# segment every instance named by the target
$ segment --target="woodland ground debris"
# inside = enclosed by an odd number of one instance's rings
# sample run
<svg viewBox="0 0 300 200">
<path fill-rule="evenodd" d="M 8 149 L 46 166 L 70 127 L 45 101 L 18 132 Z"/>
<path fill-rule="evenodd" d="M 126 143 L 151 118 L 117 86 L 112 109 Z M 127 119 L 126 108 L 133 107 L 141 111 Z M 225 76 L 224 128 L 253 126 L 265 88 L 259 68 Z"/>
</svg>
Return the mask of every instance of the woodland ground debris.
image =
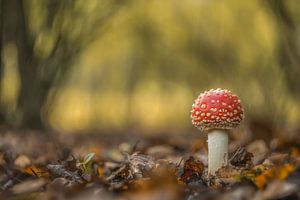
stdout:
<svg viewBox="0 0 300 200">
<path fill-rule="evenodd" d="M 192 140 L 175 139 L 169 140 L 161 138 L 124 138 L 111 141 L 109 137 L 100 137 L 92 140 L 88 137 L 70 138 L 54 136 L 49 140 L 49 136 L 42 136 L 31 134 L 25 136 L 12 132 L 1 134 L 0 151 L 0 199 L 93 199 L 101 198 L 109 200 L 114 199 L 185 199 L 189 200 L 204 199 L 300 199 L 300 193 L 298 189 L 300 185 L 300 144 L 295 143 L 281 143 L 280 147 L 268 148 L 269 144 L 261 140 L 254 140 L 245 145 L 249 148 L 240 147 L 230 152 L 229 165 L 218 170 L 215 176 L 208 176 L 207 163 L 203 162 L 207 157 L 205 145 L 198 145 L 187 143 Z M 253 153 L 247 150 L 253 148 Z M 263 153 L 260 146 L 264 146 Z M 43 145 L 47 150 L 43 149 Z"/>
</svg>

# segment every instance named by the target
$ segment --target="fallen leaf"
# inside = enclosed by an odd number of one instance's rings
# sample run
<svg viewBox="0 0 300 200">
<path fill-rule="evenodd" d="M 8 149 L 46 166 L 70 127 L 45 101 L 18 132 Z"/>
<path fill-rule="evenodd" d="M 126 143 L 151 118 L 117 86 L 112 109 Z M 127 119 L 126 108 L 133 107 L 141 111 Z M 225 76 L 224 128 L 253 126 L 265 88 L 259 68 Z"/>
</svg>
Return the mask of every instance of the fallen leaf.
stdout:
<svg viewBox="0 0 300 200">
<path fill-rule="evenodd" d="M 39 178 L 44 177 L 42 178 L 47 178 L 49 177 L 49 173 L 45 168 L 33 165 L 34 166 L 30 166 L 22 169 L 22 173 L 23 172 L 32 176 L 39 177 Z"/>
<path fill-rule="evenodd" d="M 25 155 L 21 155 L 17 157 L 14 162 L 14 165 L 18 167 L 23 168 L 31 164 L 31 160 Z"/>
<path fill-rule="evenodd" d="M 252 153 L 248 152 L 245 148 L 241 147 L 239 147 L 233 154 L 229 160 L 230 164 L 231 164 L 238 167 L 248 167 L 252 165 L 252 160 L 254 156 Z"/>
<path fill-rule="evenodd" d="M 257 167 L 250 170 L 247 170 L 242 173 L 242 178 L 245 178 L 250 180 L 260 189 L 264 189 L 267 184 L 272 180 L 285 180 L 291 172 L 292 173 L 295 169 L 294 165 L 290 164 L 283 164 L 285 165 L 278 166 L 274 166 L 270 168 L 259 168 Z"/>
<path fill-rule="evenodd" d="M 48 164 L 46 167 L 51 173 L 54 177 L 62 177 L 67 179 L 70 180 L 80 183 L 82 183 L 81 177 L 80 176 L 77 171 L 74 172 L 66 170 L 64 166 L 64 165 L 57 164 L 57 165 L 52 164 Z"/>
<path fill-rule="evenodd" d="M 253 155 L 253 161 L 252 161 L 254 165 L 260 164 L 265 158 L 268 152 L 268 148 L 266 144 L 263 140 L 256 140 L 246 146 L 247 151 L 252 153 Z"/>
<path fill-rule="evenodd" d="M 11 190 L 14 194 L 28 193 L 31 192 L 36 191 L 42 188 L 47 182 L 45 179 L 37 179 L 33 180 L 28 180 L 20 183 L 12 187 Z"/>
<path fill-rule="evenodd" d="M 240 170 L 237 169 L 233 167 L 229 166 L 223 166 L 225 167 L 221 167 L 216 173 L 216 176 L 219 178 L 233 178 L 237 175 L 240 174 Z"/>
<path fill-rule="evenodd" d="M 190 158 L 186 160 L 183 167 L 183 171 L 182 175 L 181 175 L 179 180 L 184 182 L 184 183 L 188 184 L 189 182 L 196 181 L 200 180 L 204 170 L 204 166 L 203 163 L 198 160 L 195 160 L 194 157 L 191 156 Z"/>
</svg>

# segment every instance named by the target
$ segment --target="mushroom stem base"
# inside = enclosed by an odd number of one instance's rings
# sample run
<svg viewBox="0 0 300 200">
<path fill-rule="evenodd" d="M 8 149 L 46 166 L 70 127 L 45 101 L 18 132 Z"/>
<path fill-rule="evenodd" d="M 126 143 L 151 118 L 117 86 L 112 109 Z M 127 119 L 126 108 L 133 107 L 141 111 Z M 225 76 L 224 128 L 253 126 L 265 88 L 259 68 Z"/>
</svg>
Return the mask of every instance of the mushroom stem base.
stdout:
<svg viewBox="0 0 300 200">
<path fill-rule="evenodd" d="M 228 134 L 226 131 L 222 130 L 212 130 L 208 135 L 208 174 L 215 175 L 215 172 L 220 168 L 227 165 L 228 159 Z"/>
</svg>

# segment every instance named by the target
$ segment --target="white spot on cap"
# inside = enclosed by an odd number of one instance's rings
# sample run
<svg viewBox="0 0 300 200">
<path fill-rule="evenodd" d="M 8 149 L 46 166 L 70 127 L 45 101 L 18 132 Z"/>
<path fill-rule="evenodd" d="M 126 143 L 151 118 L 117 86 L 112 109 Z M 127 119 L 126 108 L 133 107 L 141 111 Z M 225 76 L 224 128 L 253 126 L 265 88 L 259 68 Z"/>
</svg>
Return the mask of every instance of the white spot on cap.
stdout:
<svg viewBox="0 0 300 200">
<path fill-rule="evenodd" d="M 211 108 L 210 111 L 215 112 L 217 111 L 217 108 Z"/>
<path fill-rule="evenodd" d="M 206 104 L 201 104 L 201 108 L 204 109 L 206 108 Z"/>
</svg>

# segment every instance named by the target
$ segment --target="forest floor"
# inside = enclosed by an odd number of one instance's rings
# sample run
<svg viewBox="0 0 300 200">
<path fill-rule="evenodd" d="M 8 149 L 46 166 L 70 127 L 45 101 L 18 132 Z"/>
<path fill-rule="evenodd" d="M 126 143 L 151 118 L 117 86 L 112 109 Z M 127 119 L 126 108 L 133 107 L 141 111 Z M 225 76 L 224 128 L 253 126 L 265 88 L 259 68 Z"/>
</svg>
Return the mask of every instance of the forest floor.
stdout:
<svg viewBox="0 0 300 200">
<path fill-rule="evenodd" d="M 231 138 L 230 147 L 229 165 L 220 169 L 215 176 L 207 176 L 207 148 L 205 137 L 193 134 L 144 136 L 138 136 L 138 134 L 109 135 L 93 134 L 70 134 L 46 133 L 34 131 L 5 129 L 0 131 L 0 199 L 31 200 L 35 199 L 48 200 L 80 199 L 91 200 L 97 199 L 108 200 L 112 199 L 123 200 L 131 199 L 136 200 L 169 200 L 226 199 L 230 200 L 235 199 L 300 199 L 300 141 L 288 142 L 274 138 L 268 141 L 260 140 L 248 140 L 241 138 Z"/>
</svg>

